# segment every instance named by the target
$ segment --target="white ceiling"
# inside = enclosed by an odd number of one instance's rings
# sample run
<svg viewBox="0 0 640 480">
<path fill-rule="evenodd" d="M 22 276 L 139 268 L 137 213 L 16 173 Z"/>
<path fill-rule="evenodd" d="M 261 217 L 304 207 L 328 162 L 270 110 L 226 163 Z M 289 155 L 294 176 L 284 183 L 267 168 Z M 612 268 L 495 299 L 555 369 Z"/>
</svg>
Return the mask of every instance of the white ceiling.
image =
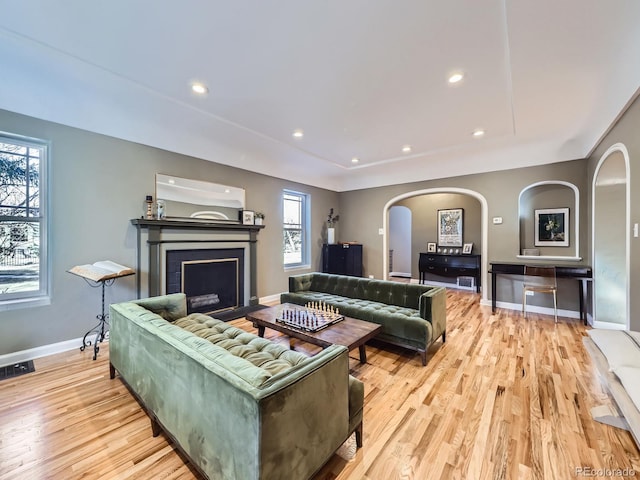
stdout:
<svg viewBox="0 0 640 480">
<path fill-rule="evenodd" d="M 0 108 L 262 173 L 340 191 L 584 158 L 638 90 L 640 83 L 640 2 L 636 0 L 334 0 L 312 1 L 288 0 L 183 0 L 176 2 L 149 0 L 111 0 L 105 3 L 82 0 L 0 0 Z M 198 97 L 188 89 L 196 79 L 208 85 L 209 94 Z M 461 85 L 448 86 L 447 76 L 460 69 L 466 75 Z M 470 135 L 478 127 L 486 130 L 485 138 L 475 139 Z M 304 129 L 303 139 L 292 138 L 293 129 Z M 400 152 L 405 143 L 414 147 L 410 155 Z"/>
</svg>

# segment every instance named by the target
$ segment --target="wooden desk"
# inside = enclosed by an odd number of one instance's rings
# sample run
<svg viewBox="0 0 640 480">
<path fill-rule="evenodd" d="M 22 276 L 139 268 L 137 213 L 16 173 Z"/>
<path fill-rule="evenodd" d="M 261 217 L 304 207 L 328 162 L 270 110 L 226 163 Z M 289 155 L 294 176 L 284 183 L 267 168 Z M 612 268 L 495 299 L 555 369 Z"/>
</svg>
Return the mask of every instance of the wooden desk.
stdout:
<svg viewBox="0 0 640 480">
<path fill-rule="evenodd" d="M 566 278 L 578 280 L 579 287 L 580 317 L 587 326 L 586 306 L 587 300 L 586 296 L 587 292 L 586 283 L 592 280 L 592 269 L 590 266 L 570 265 L 556 265 L 556 278 Z M 490 262 L 491 283 L 492 303 L 492 313 L 496 311 L 496 279 L 497 275 L 524 275 L 524 264 Z"/>
</svg>

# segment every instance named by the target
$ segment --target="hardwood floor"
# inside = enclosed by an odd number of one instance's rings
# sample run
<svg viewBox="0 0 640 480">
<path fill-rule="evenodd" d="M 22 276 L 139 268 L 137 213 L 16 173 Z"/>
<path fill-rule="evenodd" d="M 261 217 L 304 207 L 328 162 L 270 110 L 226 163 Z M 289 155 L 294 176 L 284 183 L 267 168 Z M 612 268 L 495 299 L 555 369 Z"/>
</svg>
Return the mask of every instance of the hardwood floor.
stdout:
<svg viewBox="0 0 640 480">
<path fill-rule="evenodd" d="M 560 318 L 557 325 L 551 316 L 531 314 L 524 320 L 519 312 L 500 310 L 493 316 L 489 307 L 480 307 L 478 294 L 449 290 L 446 344 L 437 343 L 429 352 L 427 367 L 422 367 L 419 356 L 395 347 L 374 344 L 367 347 L 368 364 L 360 365 L 357 350 L 351 351 L 350 372 L 365 383 L 364 446 L 350 463 L 335 455 L 318 474 L 315 479 L 528 479 L 575 479 L 580 468 L 640 471 L 640 455 L 629 433 L 592 421 L 590 407 L 611 404 L 581 343 L 586 330 L 578 320 Z M 36 360 L 36 372 L 0 381 L 0 478 L 4 480 L 23 479 L 199 479 L 162 435 L 153 439 L 149 420 L 119 379 L 109 380 L 107 344 L 103 345 L 96 361 L 91 360 L 92 352 L 77 350 Z M 267 329 L 267 337 L 287 344 L 287 338 Z M 295 347 L 312 354 L 318 348 L 298 342 Z M 255 333 L 250 323 L 242 319 L 232 323 Z M 614 473 L 608 477 L 628 478 Z"/>
</svg>

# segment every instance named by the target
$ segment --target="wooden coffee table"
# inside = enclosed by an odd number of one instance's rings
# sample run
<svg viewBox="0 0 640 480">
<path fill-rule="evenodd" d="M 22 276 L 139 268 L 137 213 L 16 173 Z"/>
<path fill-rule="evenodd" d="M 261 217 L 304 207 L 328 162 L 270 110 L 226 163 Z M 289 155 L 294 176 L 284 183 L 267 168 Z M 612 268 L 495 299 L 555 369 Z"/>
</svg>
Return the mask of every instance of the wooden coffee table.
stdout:
<svg viewBox="0 0 640 480">
<path fill-rule="evenodd" d="M 346 346 L 349 351 L 359 347 L 360 363 L 366 363 L 366 356 L 365 343 L 378 334 L 382 329 L 381 325 L 348 317 L 317 332 L 304 331 L 276 321 L 283 309 L 305 309 L 301 306 L 287 303 L 255 311 L 246 315 L 246 319 L 254 323 L 258 330 L 258 335 L 263 338 L 266 327 L 290 336 L 290 348 L 294 349 L 292 339 L 297 339 L 325 348 L 334 344 Z"/>
</svg>

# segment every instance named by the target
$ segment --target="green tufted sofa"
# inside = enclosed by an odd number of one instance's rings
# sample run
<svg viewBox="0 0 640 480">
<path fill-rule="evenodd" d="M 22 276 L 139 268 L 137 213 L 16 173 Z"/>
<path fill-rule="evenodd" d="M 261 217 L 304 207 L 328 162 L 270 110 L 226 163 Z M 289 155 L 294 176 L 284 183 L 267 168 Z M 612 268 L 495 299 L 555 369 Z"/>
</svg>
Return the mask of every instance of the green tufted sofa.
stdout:
<svg viewBox="0 0 640 480">
<path fill-rule="evenodd" d="M 445 342 L 446 336 L 446 290 L 442 287 L 377 280 L 356 277 L 313 272 L 289 277 L 289 292 L 281 294 L 281 303 L 291 303 L 303 305 L 309 302 L 322 302 L 339 308 L 340 312 L 349 317 L 381 324 L 384 329 L 375 338 L 420 352 L 422 364 L 426 366 L 426 351 L 440 336 Z"/>
<path fill-rule="evenodd" d="M 186 315 L 186 299 L 183 293 L 110 305 L 110 372 L 113 379 L 117 372 L 144 407 L 151 419 L 154 437 L 163 430 L 208 479 L 308 479 L 323 465 L 355 430 L 358 447 L 362 445 L 363 384 L 348 374 L 348 353 L 346 347 L 332 345 L 311 358 L 203 314 Z"/>
</svg>

